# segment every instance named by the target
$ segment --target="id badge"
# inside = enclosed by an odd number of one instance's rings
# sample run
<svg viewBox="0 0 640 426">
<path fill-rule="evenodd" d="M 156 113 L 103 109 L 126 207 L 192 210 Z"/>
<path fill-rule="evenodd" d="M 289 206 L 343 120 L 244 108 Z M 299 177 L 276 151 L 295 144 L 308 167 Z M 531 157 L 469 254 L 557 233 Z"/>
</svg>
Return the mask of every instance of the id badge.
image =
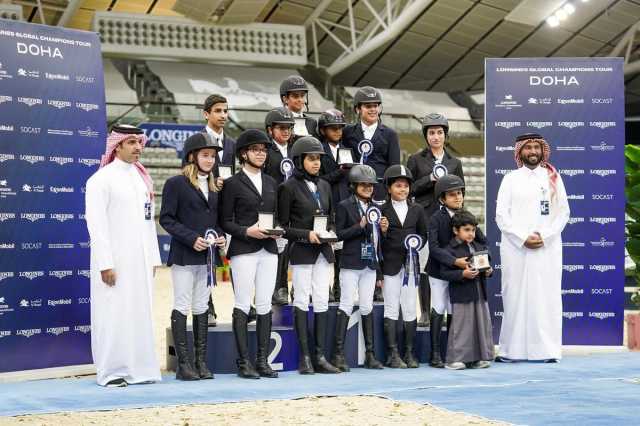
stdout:
<svg viewBox="0 0 640 426">
<path fill-rule="evenodd" d="M 540 203 L 541 215 L 549 215 L 549 201 L 547 200 L 541 200 Z"/>
<path fill-rule="evenodd" d="M 151 220 L 152 216 L 152 211 L 151 213 L 152 207 L 152 205 L 150 201 L 146 201 L 144 204 L 144 208 L 145 220 Z"/>
<path fill-rule="evenodd" d="M 366 260 L 368 261 L 373 260 L 373 244 L 371 243 L 361 243 L 361 260 Z"/>
</svg>

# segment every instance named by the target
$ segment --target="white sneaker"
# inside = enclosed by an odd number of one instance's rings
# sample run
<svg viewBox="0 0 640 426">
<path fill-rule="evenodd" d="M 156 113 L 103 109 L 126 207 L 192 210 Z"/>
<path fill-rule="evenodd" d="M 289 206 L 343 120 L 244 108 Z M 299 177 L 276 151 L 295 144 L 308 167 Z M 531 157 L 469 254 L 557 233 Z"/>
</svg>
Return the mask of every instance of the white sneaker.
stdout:
<svg viewBox="0 0 640 426">
<path fill-rule="evenodd" d="M 445 364 L 445 368 L 447 369 L 456 370 L 462 370 L 466 368 L 466 365 L 462 362 L 452 362 L 454 363 L 449 363 Z"/>
<path fill-rule="evenodd" d="M 490 361 L 480 360 L 473 363 L 470 368 L 474 369 L 478 369 L 489 368 L 490 366 Z"/>
</svg>

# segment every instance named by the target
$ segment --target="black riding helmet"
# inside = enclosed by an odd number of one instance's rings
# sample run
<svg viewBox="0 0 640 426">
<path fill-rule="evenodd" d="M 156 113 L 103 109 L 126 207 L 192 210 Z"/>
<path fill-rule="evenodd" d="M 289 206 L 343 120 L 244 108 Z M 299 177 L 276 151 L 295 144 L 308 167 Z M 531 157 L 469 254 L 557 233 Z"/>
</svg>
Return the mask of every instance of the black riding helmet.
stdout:
<svg viewBox="0 0 640 426">
<path fill-rule="evenodd" d="M 429 127 L 442 127 L 446 136 L 444 137 L 448 136 L 449 128 L 449 124 L 447 118 L 443 115 L 439 113 L 428 113 L 422 120 L 422 129 L 423 135 L 426 140 L 427 131 Z"/>
<path fill-rule="evenodd" d="M 325 154 L 322 144 L 319 140 L 312 136 L 305 136 L 296 140 L 292 147 L 290 147 L 289 154 L 294 163 L 296 169 L 303 171 L 303 164 L 302 166 L 303 155 L 310 154 Z"/>
<path fill-rule="evenodd" d="M 290 75 L 281 82 L 280 89 L 280 96 L 283 97 L 288 95 L 288 93 L 296 91 L 301 91 L 308 92 L 309 89 L 305 80 L 301 76 L 297 75 Z"/>
<path fill-rule="evenodd" d="M 246 149 L 252 145 L 257 144 L 263 144 L 268 147 L 272 142 L 264 131 L 259 130 L 255 129 L 249 129 L 242 132 L 239 136 L 236 141 L 235 148 L 235 154 L 238 159 L 241 159 L 241 155 L 244 149 Z"/>
<path fill-rule="evenodd" d="M 367 165 L 358 165 L 353 166 L 350 171 L 348 177 L 349 182 L 354 189 L 356 184 L 361 183 L 369 183 L 373 184 L 377 183 L 377 176 L 375 170 L 371 167 Z"/>
<path fill-rule="evenodd" d="M 288 109 L 284 107 L 279 107 L 273 109 L 266 114 L 265 119 L 265 130 L 272 127 L 276 124 L 284 124 L 294 126 L 295 122 L 294 117 Z"/>
<path fill-rule="evenodd" d="M 194 152 L 194 160 L 199 150 L 207 148 L 214 149 L 218 152 L 223 149 L 222 145 L 218 141 L 211 138 L 209 134 L 205 132 L 198 132 L 187 138 L 184 144 L 182 162 L 183 167 L 189 163 L 196 161 L 189 161 L 189 155 Z"/>
<path fill-rule="evenodd" d="M 460 177 L 456 175 L 449 174 L 442 177 L 436 181 L 434 191 L 435 196 L 437 200 L 440 200 L 442 195 L 443 195 L 447 192 L 459 189 L 461 189 L 464 195 L 465 187 L 465 183 Z"/>
<path fill-rule="evenodd" d="M 387 187 L 391 186 L 396 179 L 400 178 L 404 178 L 408 180 L 411 185 L 413 182 L 413 177 L 411 171 L 402 165 L 396 164 L 388 167 L 384 174 L 383 179 L 384 182 Z"/>
<path fill-rule="evenodd" d="M 340 110 L 334 109 L 329 109 L 321 114 L 318 120 L 318 129 L 330 126 L 340 126 L 344 127 L 348 124 L 345 120 L 344 115 Z"/>
<path fill-rule="evenodd" d="M 382 104 L 382 94 L 376 88 L 369 86 L 363 86 L 357 90 L 353 97 L 354 109 L 365 103 L 375 103 Z"/>
</svg>

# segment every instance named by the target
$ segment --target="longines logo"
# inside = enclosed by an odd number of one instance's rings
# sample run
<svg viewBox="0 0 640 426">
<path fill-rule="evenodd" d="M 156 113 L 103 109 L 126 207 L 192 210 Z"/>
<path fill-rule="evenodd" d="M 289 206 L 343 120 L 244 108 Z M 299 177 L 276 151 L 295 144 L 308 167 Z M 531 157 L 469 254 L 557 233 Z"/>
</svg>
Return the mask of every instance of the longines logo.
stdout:
<svg viewBox="0 0 640 426">
<path fill-rule="evenodd" d="M 8 272 L 0 272 L 0 282 L 6 279 L 12 278 L 15 276 L 14 272 L 6 271 Z"/>
<path fill-rule="evenodd" d="M 8 102 L 12 102 L 13 100 L 12 96 L 0 95 L 0 104 Z"/>
<path fill-rule="evenodd" d="M 497 317 L 503 317 L 503 311 L 494 311 L 494 316 Z"/>
<path fill-rule="evenodd" d="M 567 196 L 568 201 L 569 200 L 584 200 L 584 194 L 571 194 Z"/>
<path fill-rule="evenodd" d="M 58 221 L 62 223 L 66 222 L 65 221 L 74 219 L 74 214 L 67 214 L 58 213 L 54 214 L 50 214 L 50 218 Z"/>
<path fill-rule="evenodd" d="M 583 312 L 563 312 L 563 316 L 564 318 L 569 319 L 581 318 L 585 315 L 584 314 Z"/>
<path fill-rule="evenodd" d="M 572 177 L 579 175 L 584 175 L 585 171 L 584 169 L 560 169 L 560 174 Z"/>
<path fill-rule="evenodd" d="M 82 333 L 85 334 L 89 333 L 91 330 L 91 326 L 89 325 L 78 325 L 74 327 L 74 331 L 77 331 Z"/>
<path fill-rule="evenodd" d="M 30 107 L 37 105 L 41 105 L 43 104 L 43 100 L 39 98 L 18 97 L 17 99 L 18 103 L 22 103 Z"/>
<path fill-rule="evenodd" d="M 503 121 L 501 122 L 494 122 L 494 126 L 497 127 L 501 127 L 507 129 L 511 129 L 516 127 L 520 127 L 522 125 L 520 121 Z"/>
<path fill-rule="evenodd" d="M 56 163 L 62 166 L 68 163 L 74 163 L 74 158 L 70 157 L 50 156 L 48 161 Z"/>
<path fill-rule="evenodd" d="M 603 320 L 609 318 L 614 318 L 616 313 L 612 312 L 589 312 L 589 317 L 594 318 L 598 318 L 596 319 Z"/>
<path fill-rule="evenodd" d="M 581 121 L 561 121 L 556 123 L 559 127 L 563 127 L 567 128 L 571 130 L 579 127 L 583 127 L 585 126 L 585 122 Z"/>
<path fill-rule="evenodd" d="M 0 339 L 6 337 L 8 337 L 12 335 L 12 331 L 10 330 L 0 330 Z"/>
<path fill-rule="evenodd" d="M 618 218 L 612 217 L 590 217 L 590 222 L 593 223 L 597 223 L 604 226 L 605 225 L 612 223 L 616 223 L 617 219 Z"/>
<path fill-rule="evenodd" d="M 577 289 L 573 288 L 575 289 L 562 289 L 561 292 L 562 295 L 579 295 L 584 294 L 584 289 Z"/>
<path fill-rule="evenodd" d="M 616 126 L 616 122 L 612 121 L 593 121 L 589 123 L 590 128 L 591 127 L 596 127 L 604 130 L 605 129 L 610 127 L 614 127 Z"/>
<path fill-rule="evenodd" d="M 98 110 L 99 108 L 99 106 L 97 104 L 87 103 L 76 102 L 75 104 L 76 108 L 89 112 L 93 110 Z"/>
<path fill-rule="evenodd" d="M 29 338 L 35 335 L 41 334 L 42 330 L 39 328 L 35 328 L 33 329 L 20 329 L 16 331 L 16 335 L 19 336 L 23 336 Z"/>
<path fill-rule="evenodd" d="M 78 215 L 78 219 L 81 220 L 85 220 L 85 213 L 79 213 Z"/>
<path fill-rule="evenodd" d="M 81 129 L 77 130 L 78 134 L 84 137 L 96 138 L 98 136 L 99 132 L 92 130 L 91 127 L 87 127 L 86 129 Z"/>
<path fill-rule="evenodd" d="M 496 146 L 496 151 L 501 152 L 510 151 L 514 151 L 514 146 Z"/>
<path fill-rule="evenodd" d="M 16 214 L 14 213 L 0 213 L 0 223 L 1 223 L 5 221 L 11 220 L 16 218 Z"/>
<path fill-rule="evenodd" d="M 615 242 L 613 241 L 609 241 L 604 237 L 603 237 L 598 241 L 592 241 L 590 242 L 592 247 L 599 247 L 603 248 L 607 247 L 611 247 L 615 246 Z"/>
<path fill-rule="evenodd" d="M 612 270 L 616 270 L 616 266 L 614 265 L 604 265 L 599 264 L 595 265 L 590 265 L 588 270 L 592 270 L 597 271 L 602 273 L 607 272 Z"/>
<path fill-rule="evenodd" d="M 13 154 L 0 154 L 0 163 L 11 160 L 15 160 L 15 155 Z"/>
<path fill-rule="evenodd" d="M 0 131 L 11 132 L 15 131 L 14 130 L 14 126 L 12 125 L 0 124 Z"/>
<path fill-rule="evenodd" d="M 25 161 L 31 164 L 35 164 L 39 162 L 43 162 L 45 161 L 45 157 L 40 155 L 31 155 L 21 154 L 19 158 L 21 159 L 19 160 Z"/>
<path fill-rule="evenodd" d="M 90 270 L 86 269 L 82 270 L 77 270 L 77 275 L 79 276 L 83 276 L 87 278 L 90 278 Z"/>
<path fill-rule="evenodd" d="M 49 276 L 54 277 L 59 279 L 63 279 L 66 277 L 74 275 L 72 270 L 51 270 L 53 271 L 49 271 Z"/>
<path fill-rule="evenodd" d="M 73 131 L 72 130 L 62 129 L 53 129 L 49 128 L 51 129 L 47 129 L 47 133 L 53 135 L 67 136 L 71 136 L 73 135 Z"/>
<path fill-rule="evenodd" d="M 19 273 L 19 277 L 24 278 L 26 278 L 30 280 L 33 280 L 37 278 L 45 276 L 44 275 L 44 271 L 22 271 L 20 272 Z"/>
<path fill-rule="evenodd" d="M 47 101 L 47 104 L 56 108 L 59 109 L 69 108 L 72 105 L 70 101 L 58 100 L 51 99 Z"/>
<path fill-rule="evenodd" d="M 89 158 L 78 158 L 78 163 L 84 165 L 88 167 L 91 167 L 100 164 L 100 160 L 99 159 Z"/>
<path fill-rule="evenodd" d="M 39 220 L 44 219 L 46 218 L 46 214 L 42 213 L 21 213 L 21 219 L 28 220 L 32 222 L 35 222 Z"/>
<path fill-rule="evenodd" d="M 612 200 L 615 198 L 614 194 L 592 194 L 592 200 Z"/>
<path fill-rule="evenodd" d="M 577 223 L 584 223 L 584 217 L 570 217 L 568 221 L 568 224 L 573 225 Z"/>
<path fill-rule="evenodd" d="M 553 122 L 545 121 L 530 121 L 526 122 L 526 127 L 530 127 L 540 129 L 553 126 Z"/>
<path fill-rule="evenodd" d="M 575 272 L 580 270 L 584 270 L 584 265 L 578 264 L 572 264 L 568 265 L 563 265 L 562 269 L 565 271 L 570 272 Z"/>
<path fill-rule="evenodd" d="M 596 175 L 601 177 L 605 177 L 611 175 L 615 175 L 617 170 L 613 169 L 590 169 L 590 174 L 592 175 Z"/>
<path fill-rule="evenodd" d="M 602 142 L 598 145 L 592 145 L 590 146 L 591 150 L 596 151 L 605 152 L 612 151 L 616 148 L 615 147 L 614 145 L 609 145 L 604 141 L 600 141 Z"/>
<path fill-rule="evenodd" d="M 496 175 L 505 175 L 512 171 L 512 169 L 496 169 L 494 170 Z"/>
<path fill-rule="evenodd" d="M 70 331 L 70 327 L 53 327 L 51 328 L 47 328 L 46 331 L 48 334 L 52 334 L 57 336 Z"/>
</svg>

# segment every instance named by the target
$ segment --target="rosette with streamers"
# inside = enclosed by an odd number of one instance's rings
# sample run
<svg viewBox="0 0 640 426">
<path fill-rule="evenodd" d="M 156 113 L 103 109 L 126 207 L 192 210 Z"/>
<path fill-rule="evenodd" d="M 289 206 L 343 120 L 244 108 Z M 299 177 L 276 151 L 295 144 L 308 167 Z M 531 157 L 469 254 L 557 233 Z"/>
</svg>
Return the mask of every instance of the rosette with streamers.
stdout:
<svg viewBox="0 0 640 426">
<path fill-rule="evenodd" d="M 215 257 L 216 241 L 219 237 L 216 231 L 212 229 L 207 229 L 205 232 L 204 238 L 207 242 L 209 246 L 207 250 L 207 286 L 216 286 L 217 284 L 216 276 L 215 271 Z"/>
<path fill-rule="evenodd" d="M 382 253 L 380 250 L 380 237 L 381 233 L 380 226 L 380 221 L 382 217 L 382 213 L 378 207 L 372 205 L 367 209 L 366 214 L 367 222 L 372 225 L 372 237 L 374 248 L 374 260 L 378 262 L 382 261 Z"/>
<path fill-rule="evenodd" d="M 281 162 L 280 165 L 280 170 L 282 174 L 285 178 L 285 180 L 288 180 L 291 176 L 293 172 L 294 168 L 294 164 L 292 160 L 288 158 L 284 158 Z"/>
<path fill-rule="evenodd" d="M 402 286 L 408 286 L 410 275 L 413 275 L 414 285 L 419 287 L 420 265 L 418 251 L 422 246 L 423 242 L 422 237 L 416 234 L 408 234 L 405 238 L 404 243 L 407 253 L 405 264 L 405 269 Z"/>
<path fill-rule="evenodd" d="M 358 145 L 358 150 L 361 156 L 360 160 L 360 164 L 365 164 L 366 161 L 368 157 L 371 153 L 373 149 L 372 141 L 365 139 L 361 141 L 360 141 Z"/>
</svg>

